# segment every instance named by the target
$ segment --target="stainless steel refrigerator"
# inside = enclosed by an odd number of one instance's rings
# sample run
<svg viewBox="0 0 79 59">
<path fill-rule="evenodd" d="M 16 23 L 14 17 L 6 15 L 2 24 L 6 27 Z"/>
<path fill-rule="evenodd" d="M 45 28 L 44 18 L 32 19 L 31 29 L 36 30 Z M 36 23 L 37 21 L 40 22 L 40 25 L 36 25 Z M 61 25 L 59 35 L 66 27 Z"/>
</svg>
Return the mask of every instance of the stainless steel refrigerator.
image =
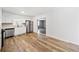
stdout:
<svg viewBox="0 0 79 59">
<path fill-rule="evenodd" d="M 27 20 L 25 21 L 26 27 L 26 33 L 30 33 L 33 32 L 33 21 L 29 20 Z"/>
</svg>

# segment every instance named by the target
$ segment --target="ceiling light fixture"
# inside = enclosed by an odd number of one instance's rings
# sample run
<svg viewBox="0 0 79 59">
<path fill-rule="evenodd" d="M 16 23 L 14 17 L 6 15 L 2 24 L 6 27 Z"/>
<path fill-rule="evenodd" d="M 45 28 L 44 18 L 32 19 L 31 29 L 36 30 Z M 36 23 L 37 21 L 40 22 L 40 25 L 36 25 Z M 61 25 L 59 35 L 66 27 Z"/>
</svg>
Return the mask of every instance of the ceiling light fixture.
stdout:
<svg viewBox="0 0 79 59">
<path fill-rule="evenodd" d="M 24 11 L 21 11 L 21 13 L 24 13 Z"/>
</svg>

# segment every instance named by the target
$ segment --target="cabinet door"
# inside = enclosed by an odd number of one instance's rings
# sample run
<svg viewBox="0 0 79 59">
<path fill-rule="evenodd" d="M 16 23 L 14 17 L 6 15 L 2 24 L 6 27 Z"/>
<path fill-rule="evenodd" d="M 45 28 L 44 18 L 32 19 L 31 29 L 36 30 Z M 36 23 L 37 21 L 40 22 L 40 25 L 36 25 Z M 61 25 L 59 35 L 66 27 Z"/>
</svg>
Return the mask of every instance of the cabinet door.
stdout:
<svg viewBox="0 0 79 59">
<path fill-rule="evenodd" d="M 3 22 L 6 23 L 13 23 L 13 19 L 12 18 L 8 16 L 4 16 L 3 18 Z"/>
<path fill-rule="evenodd" d="M 13 20 L 11 19 L 6 19 L 5 22 L 8 23 L 13 23 Z"/>
<path fill-rule="evenodd" d="M 26 33 L 26 27 L 21 27 L 23 28 L 15 28 L 15 35 L 20 35 L 24 33 Z"/>
<path fill-rule="evenodd" d="M 6 16 L 3 16 L 2 23 L 6 23 Z"/>
</svg>

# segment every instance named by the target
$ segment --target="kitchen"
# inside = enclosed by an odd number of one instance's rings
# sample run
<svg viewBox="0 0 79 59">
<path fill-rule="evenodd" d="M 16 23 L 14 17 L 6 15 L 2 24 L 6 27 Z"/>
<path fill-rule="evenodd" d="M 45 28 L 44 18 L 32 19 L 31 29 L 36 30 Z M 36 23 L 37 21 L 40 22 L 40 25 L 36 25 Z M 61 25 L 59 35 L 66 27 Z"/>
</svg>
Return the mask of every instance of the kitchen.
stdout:
<svg viewBox="0 0 79 59">
<path fill-rule="evenodd" d="M 33 17 L 31 16 L 24 16 L 15 14 L 8 12 L 3 9 L 2 14 L 3 15 L 2 20 L 3 18 L 2 23 L 2 27 L 3 31 L 2 29 L 3 33 L 3 36 L 2 34 L 3 39 L 6 38 L 13 36 L 21 35 L 25 33 L 26 33 L 26 23 L 25 25 L 26 22 L 24 21 L 28 20 L 32 22 Z M 32 26 L 32 25 L 31 24 L 31 26 Z M 3 44 L 2 45 L 3 47 Z"/>
<path fill-rule="evenodd" d="M 2 37 L 1 42 L 1 51 L 4 52 L 54 52 L 52 51 L 57 52 L 63 51 L 64 52 L 69 51 L 67 52 L 74 51 L 79 51 L 79 48 L 78 41 L 71 37 L 74 37 L 70 31 L 72 30 L 70 27 L 73 27 L 71 26 L 69 27 L 71 30 L 68 32 L 66 32 L 67 30 L 63 28 L 68 27 L 65 18 L 64 14 L 65 15 L 68 17 L 71 15 L 68 16 L 65 14 L 64 8 L 59 8 L 58 9 L 56 8 L 50 7 L 52 8 L 42 7 L 3 7 L 2 10 L 2 20 L 1 24 L 2 26 L 1 30 L 2 28 L 1 39 Z M 65 8 L 66 9 L 68 9 L 68 11 L 66 10 L 67 13 L 69 13 L 69 9 L 67 8 Z M 64 13 L 60 13 L 61 11 L 61 9 Z M 62 20 L 62 15 L 63 17 L 64 20 Z M 70 14 L 74 12 L 73 11 L 71 12 L 70 13 Z M 68 36 L 69 34 L 67 33 L 70 33 L 70 36 Z M 73 28 L 73 33 L 74 32 L 75 32 L 74 30 Z M 58 19 L 56 18 L 59 17 Z M 71 40 L 68 39 L 73 39 Z M 63 34 L 62 32 L 63 30 Z M 53 12 L 54 11 L 56 12 Z M 70 20 L 71 22 L 71 19 Z M 61 38 L 63 39 L 60 39 Z M 68 40 L 65 40 L 66 39 Z"/>
</svg>

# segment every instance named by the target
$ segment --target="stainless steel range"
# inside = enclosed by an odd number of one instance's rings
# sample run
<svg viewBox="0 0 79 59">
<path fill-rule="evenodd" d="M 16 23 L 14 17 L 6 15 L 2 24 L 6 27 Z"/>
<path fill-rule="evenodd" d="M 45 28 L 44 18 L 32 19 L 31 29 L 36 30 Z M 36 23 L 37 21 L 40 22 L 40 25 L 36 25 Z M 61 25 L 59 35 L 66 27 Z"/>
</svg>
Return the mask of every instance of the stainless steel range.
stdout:
<svg viewBox="0 0 79 59">
<path fill-rule="evenodd" d="M 7 29 L 2 29 L 2 48 L 4 44 L 4 40 L 7 38 L 15 36 L 14 35 L 14 28 L 5 28 Z"/>
</svg>

